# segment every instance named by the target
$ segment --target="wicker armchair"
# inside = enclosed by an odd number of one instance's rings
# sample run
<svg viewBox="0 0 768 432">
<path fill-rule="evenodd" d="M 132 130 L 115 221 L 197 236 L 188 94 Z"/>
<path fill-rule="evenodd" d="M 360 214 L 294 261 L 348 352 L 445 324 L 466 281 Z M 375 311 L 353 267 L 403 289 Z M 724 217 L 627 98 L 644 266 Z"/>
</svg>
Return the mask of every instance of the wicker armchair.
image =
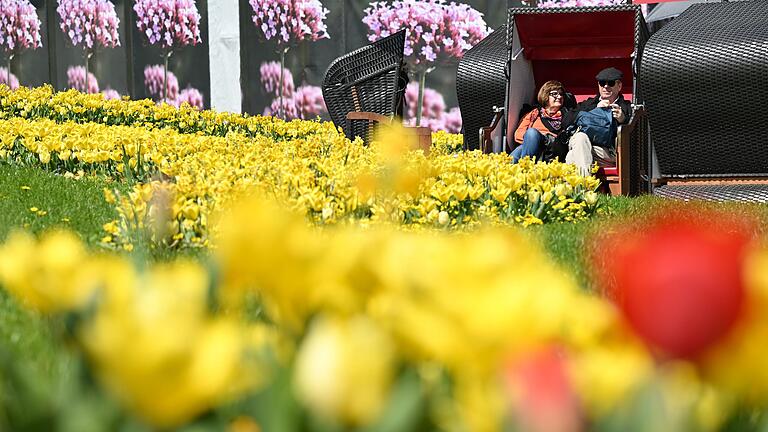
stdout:
<svg viewBox="0 0 768 432">
<path fill-rule="evenodd" d="M 403 58 L 405 31 L 403 30 L 345 55 L 333 61 L 327 70 L 322 86 L 323 96 L 330 116 L 335 125 L 341 128 L 350 140 L 360 136 L 367 145 L 370 140 L 375 123 L 390 122 L 394 119 L 402 116 L 405 90 L 408 83 L 407 72 Z"/>
<path fill-rule="evenodd" d="M 694 4 L 648 40 L 638 77 L 639 85 L 643 91 L 656 163 L 652 163 L 653 194 L 686 200 L 695 199 L 768 202 L 768 136 L 766 132 L 768 113 L 762 102 L 768 92 L 766 73 L 768 69 L 768 2 L 758 1 Z M 752 101 L 759 101 L 753 109 Z"/>
</svg>

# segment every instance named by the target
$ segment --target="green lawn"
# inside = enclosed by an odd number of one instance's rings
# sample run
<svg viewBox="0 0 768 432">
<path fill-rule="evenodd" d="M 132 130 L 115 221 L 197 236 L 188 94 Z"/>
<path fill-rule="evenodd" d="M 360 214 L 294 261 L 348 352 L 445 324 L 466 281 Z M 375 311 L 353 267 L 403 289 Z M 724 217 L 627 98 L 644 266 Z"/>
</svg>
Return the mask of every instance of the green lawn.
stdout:
<svg viewBox="0 0 768 432">
<path fill-rule="evenodd" d="M 102 225 L 117 217 L 115 207 L 104 200 L 103 189 L 116 186 L 96 177 L 77 179 L 70 179 L 35 168 L 25 168 L 0 164 L 0 241 L 4 241 L 12 229 L 24 229 L 33 233 L 39 233 L 47 229 L 55 227 L 66 228 L 78 233 L 88 244 L 95 245 L 102 236 Z"/>
</svg>

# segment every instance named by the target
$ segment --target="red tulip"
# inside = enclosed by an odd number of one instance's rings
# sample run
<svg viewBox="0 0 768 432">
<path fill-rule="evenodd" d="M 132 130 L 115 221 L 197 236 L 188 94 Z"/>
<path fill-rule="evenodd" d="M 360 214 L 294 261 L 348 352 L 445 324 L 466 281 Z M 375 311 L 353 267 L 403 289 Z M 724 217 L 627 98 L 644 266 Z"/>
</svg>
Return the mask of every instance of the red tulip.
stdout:
<svg viewBox="0 0 768 432">
<path fill-rule="evenodd" d="M 648 225 L 622 229 L 604 237 L 593 253 L 602 254 L 604 264 L 598 276 L 599 283 L 617 303 L 630 327 L 655 351 L 663 355 L 677 358 L 694 359 L 723 338 L 742 314 L 745 296 L 742 269 L 754 224 L 718 211 L 687 210 L 653 218 Z"/>
</svg>

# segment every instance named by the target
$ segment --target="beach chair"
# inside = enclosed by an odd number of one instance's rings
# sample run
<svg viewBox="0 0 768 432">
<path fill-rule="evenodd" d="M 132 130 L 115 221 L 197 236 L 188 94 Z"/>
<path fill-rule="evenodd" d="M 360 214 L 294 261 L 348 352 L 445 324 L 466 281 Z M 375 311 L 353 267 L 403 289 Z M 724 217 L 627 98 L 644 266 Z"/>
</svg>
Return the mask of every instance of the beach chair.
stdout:
<svg viewBox="0 0 768 432">
<path fill-rule="evenodd" d="M 387 124 L 401 120 L 405 93 L 408 82 L 407 69 L 404 61 L 403 54 L 406 32 L 403 30 L 340 57 L 333 61 L 326 72 L 322 87 L 323 96 L 330 116 L 335 125 L 341 128 L 350 140 L 360 137 L 367 145 L 370 141 L 375 125 L 382 123 Z M 425 140 L 428 150 L 430 137 L 429 128 L 414 128 L 413 133 L 419 134 L 421 140 Z"/>
<path fill-rule="evenodd" d="M 644 97 L 648 120 L 651 150 L 646 164 L 650 175 L 652 192 L 657 195 L 685 200 L 702 199 L 768 202 L 768 111 L 763 107 L 768 89 L 768 1 L 739 1 L 731 2 L 694 4 L 656 33 L 647 43 L 638 76 L 638 82 Z"/>
<path fill-rule="evenodd" d="M 624 97 L 633 102 L 633 113 L 628 124 L 621 126 L 617 134 L 617 167 L 603 168 L 599 173 L 608 189 L 614 194 L 635 194 L 644 191 L 647 183 L 642 181 L 641 161 L 646 160 L 647 145 L 642 100 L 637 90 L 635 76 L 648 35 L 639 6 L 633 5 L 600 7 L 550 8 L 513 8 L 508 10 L 507 23 L 467 52 L 461 61 L 457 73 L 457 95 L 463 118 L 465 147 L 469 150 L 480 149 L 486 152 L 511 151 L 515 145 L 513 137 L 523 106 L 535 103 L 536 92 L 544 82 L 554 79 L 560 81 L 578 102 L 595 95 L 597 91 L 595 74 L 605 67 L 616 67 L 624 73 L 623 90 Z"/>
</svg>

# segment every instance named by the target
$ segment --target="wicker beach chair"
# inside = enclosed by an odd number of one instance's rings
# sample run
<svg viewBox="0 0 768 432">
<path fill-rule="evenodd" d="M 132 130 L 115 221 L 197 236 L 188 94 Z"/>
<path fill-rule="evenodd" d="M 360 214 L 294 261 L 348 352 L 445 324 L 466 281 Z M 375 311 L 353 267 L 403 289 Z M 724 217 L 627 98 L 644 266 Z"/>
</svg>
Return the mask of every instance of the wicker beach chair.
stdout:
<svg viewBox="0 0 768 432">
<path fill-rule="evenodd" d="M 467 149 L 481 149 L 486 152 L 510 151 L 514 145 L 513 136 L 521 111 L 526 104 L 534 104 L 537 90 L 545 82 L 552 79 L 561 81 L 577 102 L 597 94 L 594 74 L 606 67 L 616 67 L 624 72 L 623 95 L 637 106 L 643 105 L 635 83 L 635 72 L 648 36 L 639 6 L 633 5 L 563 8 L 513 8 L 508 10 L 506 26 L 500 28 L 466 53 L 460 63 L 457 75 L 457 94 L 464 122 L 464 140 Z M 641 181 L 642 161 L 646 160 L 645 127 L 642 108 L 636 108 L 628 125 L 621 126 L 617 138 L 618 162 L 616 167 L 602 169 L 601 173 L 611 192 L 624 194 L 641 192 L 647 183 Z"/>
<path fill-rule="evenodd" d="M 367 145 L 371 137 L 373 128 L 377 123 L 390 122 L 394 119 L 402 116 L 405 90 L 408 82 L 407 72 L 403 58 L 405 31 L 401 31 L 347 54 L 333 61 L 327 70 L 322 86 L 323 96 L 330 116 L 335 125 L 341 128 L 350 140 L 360 136 Z"/>
<path fill-rule="evenodd" d="M 687 200 L 696 199 L 768 202 L 768 111 L 763 107 L 768 88 L 768 1 L 740 1 L 693 5 L 655 34 L 647 43 L 637 80 L 643 92 L 650 128 L 650 139 L 655 157 L 650 162 L 653 194 Z"/>
</svg>

